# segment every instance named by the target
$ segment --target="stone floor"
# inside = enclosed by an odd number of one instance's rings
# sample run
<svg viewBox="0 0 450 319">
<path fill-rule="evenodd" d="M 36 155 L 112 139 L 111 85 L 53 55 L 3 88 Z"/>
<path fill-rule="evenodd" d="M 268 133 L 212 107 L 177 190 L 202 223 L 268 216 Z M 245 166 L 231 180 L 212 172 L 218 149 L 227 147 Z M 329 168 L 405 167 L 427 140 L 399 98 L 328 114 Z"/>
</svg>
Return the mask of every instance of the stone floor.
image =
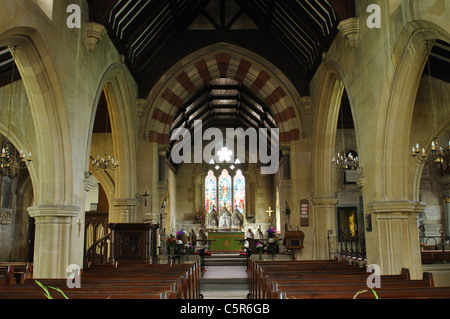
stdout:
<svg viewBox="0 0 450 319">
<path fill-rule="evenodd" d="M 248 277 L 245 266 L 206 266 L 201 281 L 201 293 L 205 299 L 246 299 L 248 292 Z"/>
</svg>

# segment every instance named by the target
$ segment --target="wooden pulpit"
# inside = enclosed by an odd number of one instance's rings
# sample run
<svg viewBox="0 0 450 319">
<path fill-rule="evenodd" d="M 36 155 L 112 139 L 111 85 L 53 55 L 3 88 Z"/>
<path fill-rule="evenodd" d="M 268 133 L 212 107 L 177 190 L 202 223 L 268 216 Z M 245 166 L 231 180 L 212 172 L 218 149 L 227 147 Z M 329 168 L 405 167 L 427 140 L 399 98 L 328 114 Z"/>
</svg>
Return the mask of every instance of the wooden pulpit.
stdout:
<svg viewBox="0 0 450 319">
<path fill-rule="evenodd" d="M 286 231 L 285 234 L 285 243 L 286 249 L 291 250 L 292 254 L 292 259 L 295 260 L 295 251 L 303 248 L 303 243 L 305 235 L 302 231 Z"/>
<path fill-rule="evenodd" d="M 111 231 L 111 259 L 112 263 L 119 262 L 136 262 L 149 263 L 156 262 L 157 258 L 156 247 L 156 231 L 159 227 L 159 224 L 145 223 L 111 223 L 107 225 Z"/>
</svg>

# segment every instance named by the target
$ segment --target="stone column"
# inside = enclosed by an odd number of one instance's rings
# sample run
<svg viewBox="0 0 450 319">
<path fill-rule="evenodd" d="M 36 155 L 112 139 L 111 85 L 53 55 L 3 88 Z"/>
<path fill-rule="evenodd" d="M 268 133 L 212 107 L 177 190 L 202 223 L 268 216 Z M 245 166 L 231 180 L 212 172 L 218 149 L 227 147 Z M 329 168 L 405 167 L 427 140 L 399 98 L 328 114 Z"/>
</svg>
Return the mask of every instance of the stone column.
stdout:
<svg viewBox="0 0 450 319">
<path fill-rule="evenodd" d="M 129 223 L 136 222 L 136 208 L 138 204 L 138 200 L 135 198 L 130 199 L 116 199 L 112 200 L 112 211 L 110 211 L 110 223 Z"/>
<path fill-rule="evenodd" d="M 445 224 L 445 229 L 447 236 L 450 236 L 450 196 L 446 196 L 445 198 L 444 207 L 445 216 L 445 220 L 446 226 Z"/>
<path fill-rule="evenodd" d="M 372 215 L 372 232 L 366 232 L 366 239 L 367 261 L 371 264 L 376 264 L 380 266 L 382 275 L 400 274 L 402 268 L 409 269 L 412 279 L 422 279 L 422 273 L 419 233 L 418 228 L 418 215 L 425 210 L 425 205 L 419 202 L 403 201 L 392 201 L 388 202 L 376 202 L 369 204 L 369 210 Z"/>
<path fill-rule="evenodd" d="M 338 198 L 314 198 L 311 200 L 314 208 L 312 216 L 313 222 L 314 231 L 313 246 L 313 259 L 324 260 L 329 259 L 328 243 L 327 239 L 328 231 L 336 229 L 336 216 L 336 206 L 338 202 Z M 305 237 L 305 244 L 309 240 Z"/>
<path fill-rule="evenodd" d="M 34 278 L 67 278 L 67 267 L 71 264 L 77 264 L 82 268 L 83 256 L 76 253 L 78 250 L 82 252 L 82 242 L 79 238 L 84 239 L 84 228 L 78 237 L 78 219 L 81 209 L 77 206 L 51 205 L 41 205 L 39 206 L 29 207 L 28 210 L 30 217 L 35 218 L 35 242 L 33 266 L 33 274 Z"/>
</svg>

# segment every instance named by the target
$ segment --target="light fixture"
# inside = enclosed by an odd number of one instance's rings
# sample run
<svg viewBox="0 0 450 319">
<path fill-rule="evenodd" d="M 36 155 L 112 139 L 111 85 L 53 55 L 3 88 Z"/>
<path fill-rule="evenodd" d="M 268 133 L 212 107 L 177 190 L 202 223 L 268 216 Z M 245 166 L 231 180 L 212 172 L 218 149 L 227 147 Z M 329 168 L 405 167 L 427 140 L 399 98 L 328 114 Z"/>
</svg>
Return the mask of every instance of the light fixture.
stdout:
<svg viewBox="0 0 450 319">
<path fill-rule="evenodd" d="M 342 153 L 338 152 L 336 156 L 332 158 L 331 163 L 334 168 L 339 169 L 337 168 L 348 169 L 357 169 L 359 166 L 359 161 L 358 156 L 354 156 L 350 151 L 347 155 L 346 153 L 345 148 L 345 140 L 344 131 L 342 134 L 342 139 L 343 147 L 344 151 Z M 342 108 L 341 106 L 340 110 L 342 126 L 342 130 L 344 128 Z"/>
<path fill-rule="evenodd" d="M 226 161 L 226 162 L 230 161 L 232 153 L 232 151 L 227 149 L 226 147 L 221 147 L 223 148 L 216 153 L 219 155 L 219 161 L 221 162 Z"/>
<path fill-rule="evenodd" d="M 97 158 L 92 160 L 92 167 L 96 170 L 101 170 L 105 172 L 108 170 L 114 171 L 118 169 L 119 165 L 119 161 L 114 159 L 112 156 L 105 154 L 104 157 L 97 156 Z M 108 134 L 108 126 L 109 113 L 107 113 L 106 118 L 105 129 L 105 133 Z M 107 136 L 107 143 L 108 141 L 108 135 Z"/>
<path fill-rule="evenodd" d="M 12 71 L 10 87 L 9 105 L 8 116 L 8 120 L 7 133 L 6 140 L 2 141 L 2 146 L 0 158 L 0 174 L 3 176 L 8 176 L 12 178 L 16 177 L 19 169 L 23 169 L 27 168 L 26 163 L 31 161 L 31 151 L 27 157 L 22 149 L 19 153 L 8 139 L 10 136 L 10 124 L 12 103 L 13 93 L 13 89 L 12 85 L 14 81 L 15 75 L 15 55 L 16 47 L 11 49 L 12 59 Z"/>
<path fill-rule="evenodd" d="M 450 140 L 448 143 L 448 148 L 444 148 L 440 146 L 438 141 L 438 137 L 434 137 L 431 143 L 431 148 L 429 153 L 427 156 L 425 149 L 420 147 L 419 143 L 412 147 L 412 151 L 411 155 L 415 160 L 419 164 L 424 164 L 429 156 L 433 162 L 440 166 L 446 161 L 448 162 L 450 159 Z M 433 92 L 431 76 L 430 60 L 429 58 L 427 63 L 428 69 L 428 74 L 430 90 L 431 102 L 431 106 L 434 114 L 436 114 L 434 104 L 434 96 Z"/>
<path fill-rule="evenodd" d="M 100 156 L 99 156 L 95 159 L 92 162 L 92 167 L 96 170 L 100 170 L 107 171 L 108 169 L 114 171 L 119 167 L 119 161 L 110 156 L 105 154 L 105 156 L 100 158 Z"/>
<path fill-rule="evenodd" d="M 433 141 L 431 143 L 431 148 L 429 154 L 427 155 L 424 148 L 421 149 L 419 144 L 417 142 L 415 147 L 412 147 L 412 152 L 411 156 L 415 159 L 418 164 L 422 164 L 425 163 L 429 156 L 432 160 L 432 161 L 438 165 L 444 164 L 444 161 L 450 161 L 450 140 L 448 148 L 444 148 L 440 146 L 438 141 L 438 137 L 434 137 Z"/>
</svg>

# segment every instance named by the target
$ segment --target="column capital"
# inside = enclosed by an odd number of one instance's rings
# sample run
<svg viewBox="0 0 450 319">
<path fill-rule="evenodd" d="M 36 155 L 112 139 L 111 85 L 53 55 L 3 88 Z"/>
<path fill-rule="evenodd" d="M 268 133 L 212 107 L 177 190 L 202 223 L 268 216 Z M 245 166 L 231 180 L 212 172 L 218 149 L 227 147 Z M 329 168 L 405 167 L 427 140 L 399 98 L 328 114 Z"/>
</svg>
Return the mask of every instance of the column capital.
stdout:
<svg viewBox="0 0 450 319">
<path fill-rule="evenodd" d="M 28 210 L 30 217 L 36 218 L 37 217 L 77 217 L 81 211 L 80 207 L 76 206 L 64 205 L 39 205 L 37 206 L 30 207 L 26 210 Z"/>
<path fill-rule="evenodd" d="M 426 204 L 420 202 L 410 201 L 385 201 L 381 202 L 373 202 L 368 205 L 369 211 L 372 213 L 389 213 L 400 212 L 419 213 L 424 212 L 425 208 L 426 208 Z"/>
<path fill-rule="evenodd" d="M 126 198 L 122 199 L 113 199 L 111 202 L 113 206 L 135 206 L 139 204 L 139 200 L 136 198 Z"/>
<path fill-rule="evenodd" d="M 311 201 L 312 202 L 314 206 L 330 207 L 334 207 L 338 202 L 338 198 L 332 197 L 320 197 L 316 198 L 312 198 Z"/>
</svg>

